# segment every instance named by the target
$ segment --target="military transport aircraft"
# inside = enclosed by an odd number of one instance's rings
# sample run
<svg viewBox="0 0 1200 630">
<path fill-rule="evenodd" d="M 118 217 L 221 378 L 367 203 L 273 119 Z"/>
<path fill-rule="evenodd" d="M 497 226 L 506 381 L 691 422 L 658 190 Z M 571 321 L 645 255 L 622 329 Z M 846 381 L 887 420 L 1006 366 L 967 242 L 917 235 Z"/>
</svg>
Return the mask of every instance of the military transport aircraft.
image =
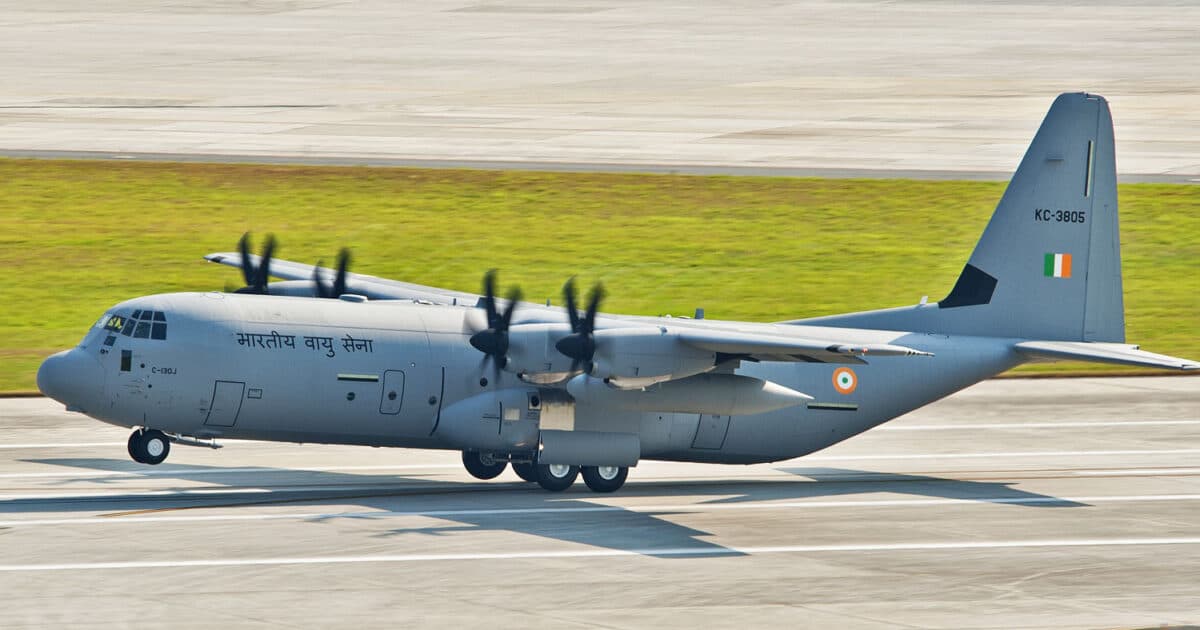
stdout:
<svg viewBox="0 0 1200 630">
<path fill-rule="evenodd" d="M 234 293 L 178 293 L 134 298 L 105 313 L 77 347 L 48 357 L 37 374 L 40 391 L 77 411 L 108 423 L 135 428 L 127 447 L 134 461 L 157 465 L 167 457 L 171 443 L 212 446 L 222 438 L 460 450 L 467 470 L 477 478 L 494 478 L 510 464 L 520 477 L 553 491 L 568 489 L 580 474 L 594 492 L 614 492 L 640 459 L 751 464 L 810 454 L 1026 361 L 1068 359 L 1185 370 L 1200 369 L 1197 362 L 1143 351 L 1125 343 L 1112 123 L 1107 102 L 1096 94 L 1063 94 L 1054 102 L 967 264 L 946 298 L 936 303 L 778 323 L 756 323 L 614 315 L 599 312 L 603 292 L 597 287 L 580 310 L 573 282 L 564 287 L 565 309 L 524 302 L 518 290 L 498 299 L 494 273 L 486 274 L 482 296 L 349 273 L 347 254 L 340 255 L 337 270 L 272 259 L 274 241 L 255 257 L 244 237 L 240 252 L 209 255 L 211 261 L 242 268 L 248 286 Z"/>
</svg>

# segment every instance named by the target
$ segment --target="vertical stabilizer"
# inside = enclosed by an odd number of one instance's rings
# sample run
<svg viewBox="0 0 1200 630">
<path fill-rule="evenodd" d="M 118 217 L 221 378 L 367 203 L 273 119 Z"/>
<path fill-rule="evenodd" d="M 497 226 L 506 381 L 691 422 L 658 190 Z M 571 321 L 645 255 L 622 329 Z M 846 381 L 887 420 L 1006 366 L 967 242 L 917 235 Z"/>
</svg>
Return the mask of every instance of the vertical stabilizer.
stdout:
<svg viewBox="0 0 1200 630">
<path fill-rule="evenodd" d="M 878 311 L 802 321 L 806 324 L 876 328 L 1048 340 L 1124 342 L 1124 321 L 1113 131 L 1108 105 L 1103 97 L 1082 93 L 1067 93 L 1056 98 L 1013 177 L 975 249 L 948 297 L 934 305 Z"/>
<path fill-rule="evenodd" d="M 965 309 L 976 313 L 999 336 L 1065 340 L 1124 341 L 1124 325 L 1112 123 L 1107 102 L 1097 95 L 1077 93 L 1059 95 L 1049 111 L 951 294 L 938 305 L 943 309 Z"/>
</svg>

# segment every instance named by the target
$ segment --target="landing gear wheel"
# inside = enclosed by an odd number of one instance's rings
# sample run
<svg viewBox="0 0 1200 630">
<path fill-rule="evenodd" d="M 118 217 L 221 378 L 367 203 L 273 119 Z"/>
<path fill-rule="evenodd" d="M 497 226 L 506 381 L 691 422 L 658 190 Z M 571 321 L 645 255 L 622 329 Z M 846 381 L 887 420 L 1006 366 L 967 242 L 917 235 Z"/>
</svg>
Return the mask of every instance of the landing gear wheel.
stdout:
<svg viewBox="0 0 1200 630">
<path fill-rule="evenodd" d="M 536 464 L 537 483 L 545 490 L 557 492 L 566 490 L 574 483 L 579 473 L 579 467 L 560 464 L 554 464 L 546 465 Z"/>
<path fill-rule="evenodd" d="M 536 465 L 531 462 L 527 463 L 513 463 L 512 466 L 513 471 L 523 480 L 527 482 L 536 482 L 538 481 Z"/>
<path fill-rule="evenodd" d="M 142 430 L 136 430 L 130 434 L 127 444 L 127 449 L 130 456 L 135 462 L 145 464 L 146 462 L 142 459 L 141 448 L 141 442 Z"/>
<path fill-rule="evenodd" d="M 127 444 L 129 452 L 133 460 L 139 463 L 151 465 L 158 465 L 166 459 L 170 451 L 170 439 L 162 432 L 158 430 L 147 430 L 143 429 L 134 432 L 130 437 Z"/>
<path fill-rule="evenodd" d="M 473 476 L 482 480 L 487 480 L 492 479 L 498 476 L 504 471 L 507 466 L 507 461 L 499 461 L 490 453 L 482 453 L 474 451 L 463 451 L 462 455 L 462 459 L 465 469 Z"/>
<path fill-rule="evenodd" d="M 602 493 L 611 493 L 621 488 L 627 479 L 628 467 L 606 466 L 584 466 L 581 471 L 584 481 L 588 488 L 595 492 Z"/>
</svg>

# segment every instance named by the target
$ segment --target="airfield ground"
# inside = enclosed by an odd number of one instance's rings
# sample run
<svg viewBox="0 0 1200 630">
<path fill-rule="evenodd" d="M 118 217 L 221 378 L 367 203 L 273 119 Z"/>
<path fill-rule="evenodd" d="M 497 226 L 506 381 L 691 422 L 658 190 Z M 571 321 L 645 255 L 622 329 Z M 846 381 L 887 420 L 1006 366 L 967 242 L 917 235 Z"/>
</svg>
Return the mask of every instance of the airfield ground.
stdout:
<svg viewBox="0 0 1200 630">
<path fill-rule="evenodd" d="M 639 204 L 641 186 L 530 186 L 537 178 L 510 172 L 466 196 L 445 194 L 461 171 L 415 187 L 362 178 L 336 192 L 300 186 L 290 197 L 256 176 L 195 188 L 195 175 L 149 181 L 124 162 L 161 159 L 483 167 L 856 177 L 1005 180 L 1056 93 L 1081 89 L 1103 94 L 1113 106 L 1121 182 L 1196 182 L 1200 177 L 1200 6 L 1175 0 L 1076 2 L 625 2 L 320 1 L 58 0 L 0 6 L 0 155 L 104 158 L 91 172 L 0 161 L 0 258 L 7 271 L 0 301 L 0 390 L 29 387 L 39 357 L 73 343 L 106 305 L 129 295 L 221 286 L 235 275 L 198 261 L 201 252 L 229 249 L 244 229 L 282 234 L 285 256 L 312 260 L 353 244 L 360 270 L 471 289 L 491 265 L 535 295 L 554 295 L 566 275 L 606 280 L 616 309 L 769 319 L 940 298 L 963 262 L 1003 185 L 748 180 L 739 185 L 779 187 L 783 200 L 721 186 L 700 196 L 685 177 L 654 186 L 670 195 L 716 203 L 700 220 L 677 214 L 674 198 Z M 475 484 L 449 453 L 246 443 L 215 452 L 179 448 L 161 468 L 146 470 L 124 459 L 125 432 L 67 413 L 45 399 L 0 401 L 0 627 L 566 627 L 1127 628 L 1200 623 L 1200 523 L 1197 519 L 1200 378 L 990 381 L 811 458 L 746 468 L 643 463 L 619 496 L 549 495 L 513 482 Z M 1129 336 L 1153 350 L 1198 357 L 1196 189 L 1122 187 Z M 796 201 L 812 193 L 828 211 L 849 199 L 872 239 L 827 218 L 803 220 Z M 897 187 L 938 218 L 885 216 Z M 719 215 L 740 207 L 764 216 L 754 241 Z M 450 235 L 413 208 L 460 211 Z M 672 240 L 602 242 L 597 226 Z M 532 200 L 559 220 L 518 211 Z M 285 209 L 311 209 L 317 214 L 280 219 Z M 872 272 L 889 264 L 904 271 L 881 279 Z M 618 255 L 639 246 L 637 265 Z M 905 228 L 880 231 L 880 216 Z"/>
<path fill-rule="evenodd" d="M 506 473 L 494 482 L 476 482 L 463 471 L 457 453 L 229 441 L 218 451 L 177 446 L 159 468 L 136 465 L 125 456 L 126 431 L 89 420 L 42 398 L 0 402 L 0 627 L 353 628 L 538 627 L 577 628 L 954 628 L 1091 629 L 1200 623 L 1197 584 L 1200 567 L 1200 378 L 1008 379 L 986 382 L 811 457 L 749 467 L 642 462 L 619 494 L 599 496 L 578 485 L 562 495 L 546 493 Z"/>
</svg>

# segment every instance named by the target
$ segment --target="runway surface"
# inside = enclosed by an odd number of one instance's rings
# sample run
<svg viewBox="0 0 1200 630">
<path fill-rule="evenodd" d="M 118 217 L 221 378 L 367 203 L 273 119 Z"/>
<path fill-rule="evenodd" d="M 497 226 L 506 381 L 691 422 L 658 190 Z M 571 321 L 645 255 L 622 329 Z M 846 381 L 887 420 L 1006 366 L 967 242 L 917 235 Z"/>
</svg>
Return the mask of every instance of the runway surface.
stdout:
<svg viewBox="0 0 1200 630">
<path fill-rule="evenodd" d="M 599 0 L 567 4 L 524 0 L 330 3 L 313 0 L 222 1 L 115 0 L 101 4 L 60 0 L 0 5 L 0 155 L 109 156 L 138 159 L 177 155 L 346 163 L 523 166 L 783 174 L 1005 178 L 1014 168 L 1055 94 L 1086 89 L 1110 98 L 1116 123 L 1118 167 L 1124 181 L 1200 181 L 1200 70 L 1199 5 L 1180 1 L 1030 2 L 724 2 L 717 0 L 659 3 Z"/>
<path fill-rule="evenodd" d="M 178 628 L 375 627 L 746 628 L 764 627 L 1077 628 L 1151 627 L 1200 621 L 1200 377 L 989 381 L 814 456 L 768 465 L 741 467 L 645 462 L 631 472 L 629 484 L 616 495 L 594 495 L 581 485 L 557 495 L 520 483 L 510 471 L 494 482 L 476 482 L 462 470 L 456 453 L 243 442 L 216 451 L 176 446 L 167 462 L 155 468 L 134 464 L 124 455 L 126 431 L 67 413 L 47 399 L 0 400 L 0 628 L 167 627 Z"/>
</svg>

